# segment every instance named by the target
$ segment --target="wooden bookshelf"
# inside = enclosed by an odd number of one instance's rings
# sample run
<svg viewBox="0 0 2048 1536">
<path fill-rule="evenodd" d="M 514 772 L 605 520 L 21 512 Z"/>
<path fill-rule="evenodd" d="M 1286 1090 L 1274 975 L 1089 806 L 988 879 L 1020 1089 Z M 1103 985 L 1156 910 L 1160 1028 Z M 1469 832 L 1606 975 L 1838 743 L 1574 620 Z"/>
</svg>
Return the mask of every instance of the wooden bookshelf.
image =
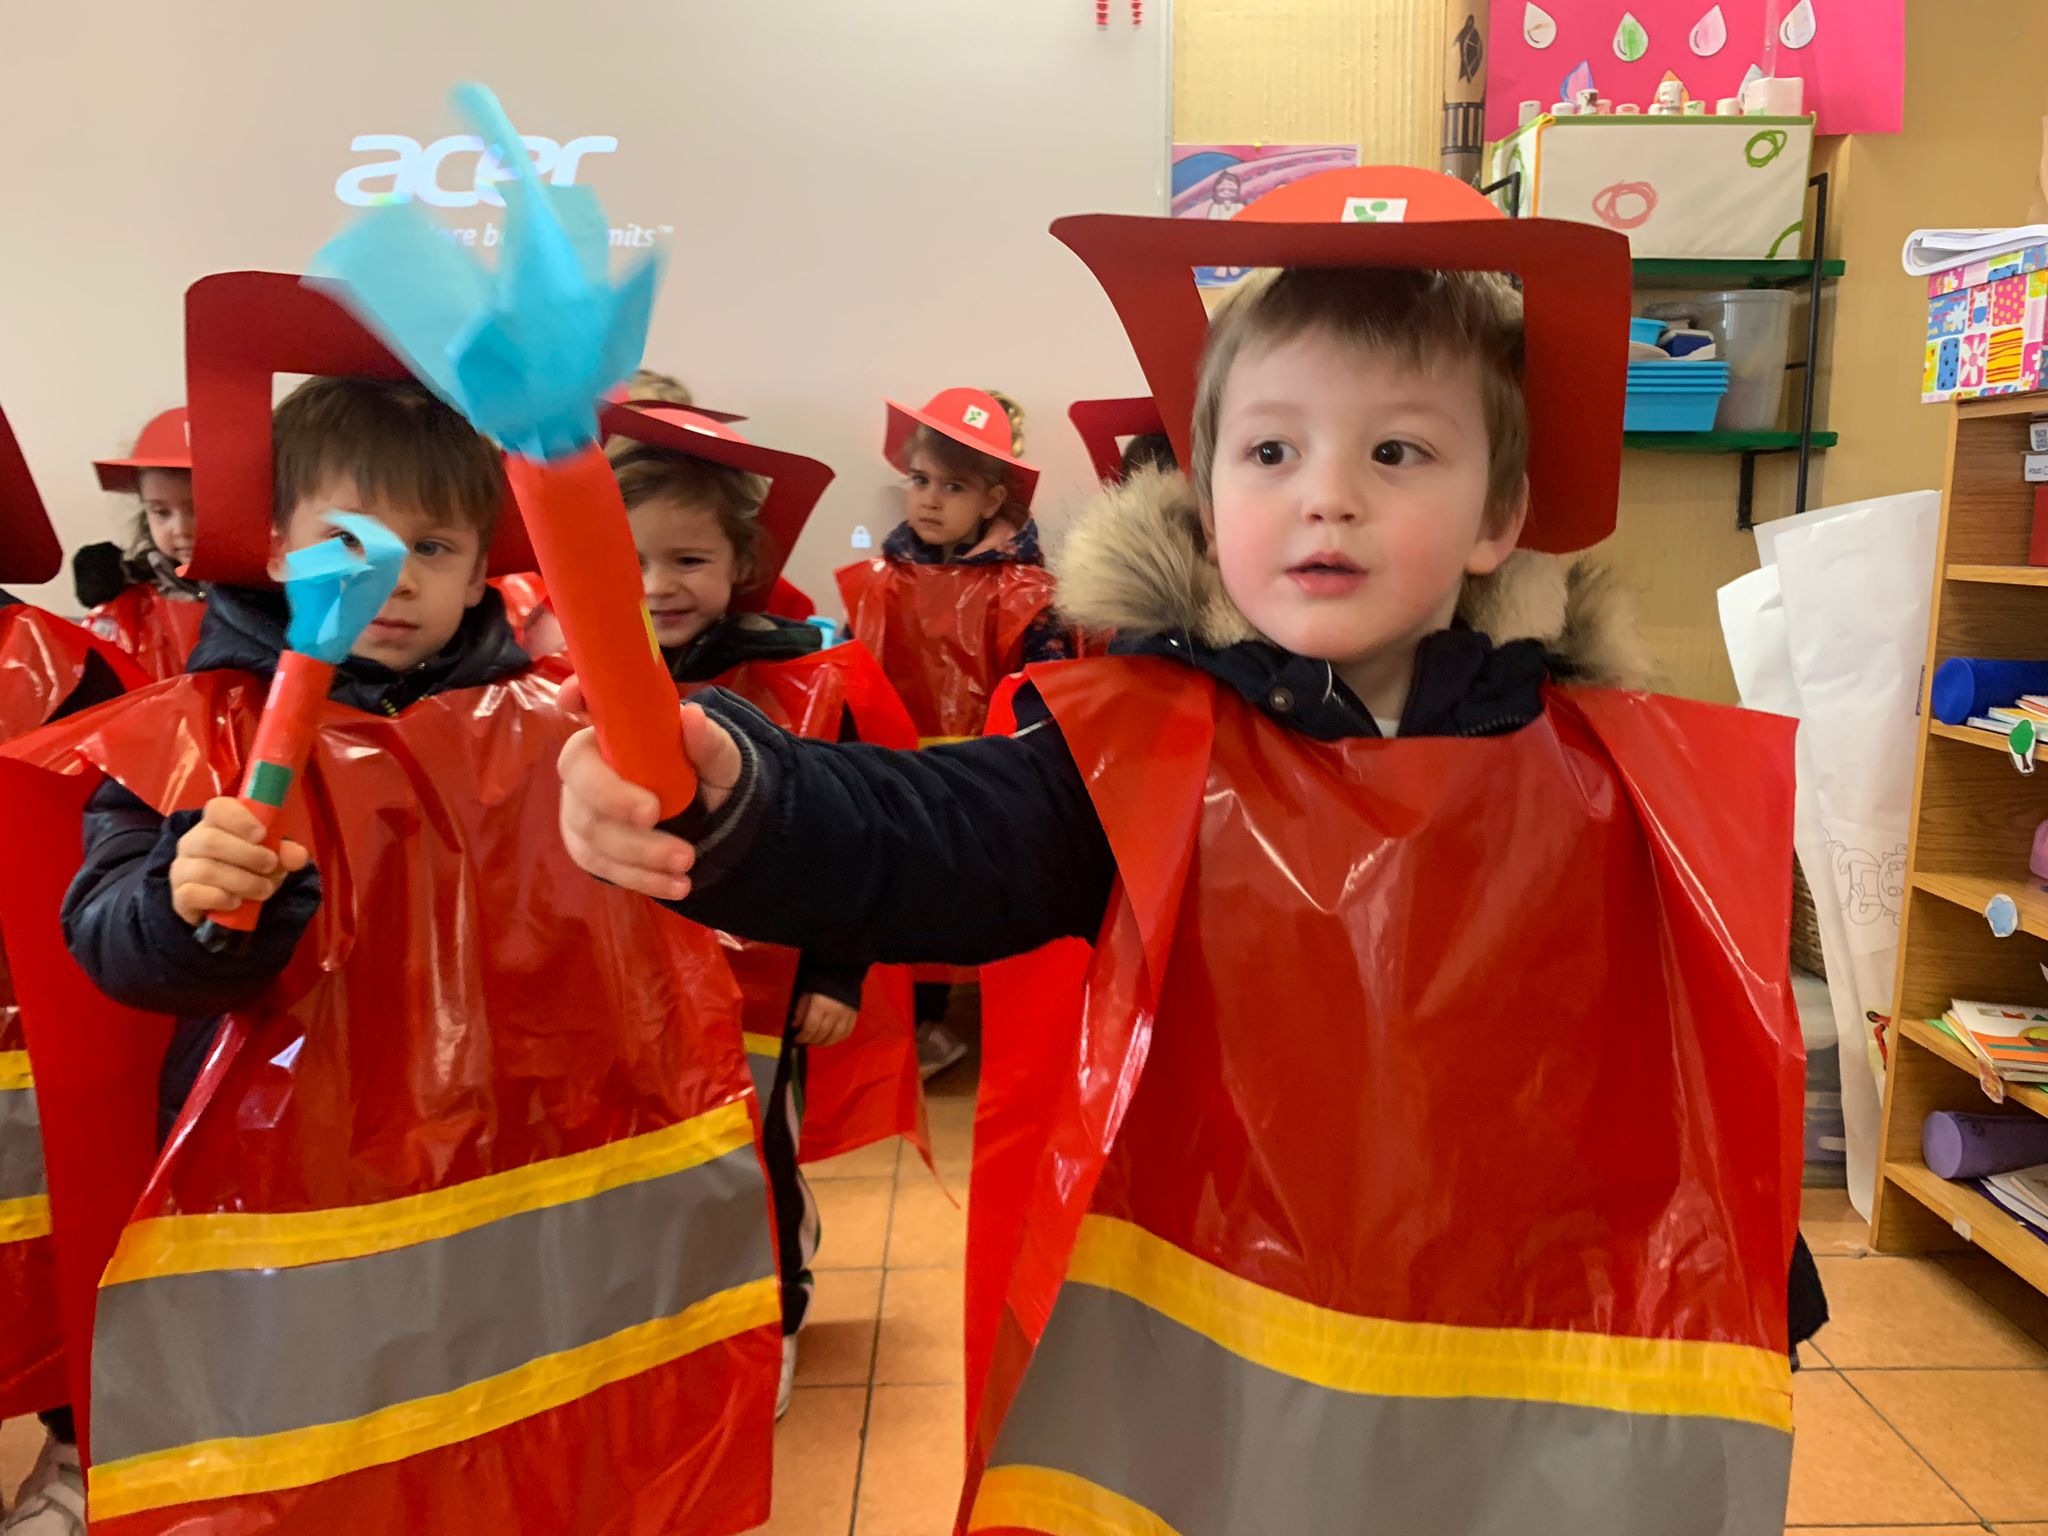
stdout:
<svg viewBox="0 0 2048 1536">
<path fill-rule="evenodd" d="M 2039 1000 L 2048 956 L 2048 890 L 2026 868 L 2035 826 L 2048 816 L 2048 763 L 2030 777 L 2017 771 L 1999 734 L 1934 721 L 1926 706 L 1926 686 L 1940 662 L 1956 655 L 2020 659 L 2048 657 L 2048 569 L 2026 565 L 2035 496 L 2021 476 L 2029 418 L 2048 414 L 2048 395 L 1965 402 L 1953 408 L 1917 761 L 1873 1225 L 1873 1245 L 1885 1253 L 1979 1248 L 2048 1293 L 2048 1243 L 1975 1189 L 1941 1179 L 1924 1165 L 1920 1135 L 1927 1114 L 1943 1110 L 2048 1117 L 2048 1090 L 2009 1084 L 2002 1104 L 1985 1095 L 1969 1051 L 1930 1021 L 1954 999 Z M 1984 907 L 1998 894 L 2010 896 L 2020 913 L 2020 931 L 2001 941 L 1989 929 Z"/>
</svg>

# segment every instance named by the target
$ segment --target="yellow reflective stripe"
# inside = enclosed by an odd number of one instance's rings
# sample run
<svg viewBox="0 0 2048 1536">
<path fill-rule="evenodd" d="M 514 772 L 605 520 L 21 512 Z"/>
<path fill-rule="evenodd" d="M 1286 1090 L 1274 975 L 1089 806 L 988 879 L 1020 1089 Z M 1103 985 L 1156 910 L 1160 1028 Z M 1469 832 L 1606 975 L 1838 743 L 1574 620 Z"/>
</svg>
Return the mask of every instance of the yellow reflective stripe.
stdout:
<svg viewBox="0 0 2048 1536">
<path fill-rule="evenodd" d="M 33 1087 L 33 1080 L 28 1053 L 24 1050 L 0 1052 L 0 1092 L 29 1089 Z"/>
<path fill-rule="evenodd" d="M 979 739 L 978 737 L 970 735 L 944 735 L 940 736 L 919 737 L 918 747 L 922 749 L 931 747 L 962 743 Z"/>
<path fill-rule="evenodd" d="M 1093 1482 L 1069 1473 L 1044 1467 L 1007 1465 L 990 1469 L 982 1479 L 968 1523 L 968 1531 L 1013 1528 L 1045 1533 L 1049 1536 L 1180 1536 L 1176 1529 L 1143 1506 Z"/>
<path fill-rule="evenodd" d="M 743 1099 L 659 1131 L 428 1193 L 364 1206 L 291 1213 L 210 1213 L 151 1218 L 133 1223 L 124 1231 L 101 1285 L 221 1269 L 277 1269 L 347 1259 L 447 1237 L 513 1215 L 583 1199 L 623 1185 L 697 1166 L 752 1143 L 754 1130 Z"/>
<path fill-rule="evenodd" d="M 749 1055 L 762 1056 L 780 1059 L 783 1042 L 781 1037 L 750 1032 L 743 1035 L 744 1048 Z"/>
<path fill-rule="evenodd" d="M 1480 1397 L 1561 1403 L 1648 1415 L 1709 1416 L 1791 1430 L 1790 1371 L 1788 1357 L 1765 1348 L 1725 1343 L 1651 1339 L 1552 1330 L 1483 1328 L 1365 1318 L 1317 1306 L 1254 1284 L 1195 1257 L 1129 1222 L 1091 1215 L 1084 1223 L 1066 1279 L 1125 1294 L 1255 1364 L 1332 1390 L 1389 1397 Z"/>
<path fill-rule="evenodd" d="M 780 1282 L 769 1276 L 714 1295 L 674 1317 L 657 1320 L 440 1395 L 398 1404 L 355 1420 L 264 1436 L 216 1440 L 94 1465 L 90 1482 L 89 1517 L 99 1521 L 157 1508 L 310 1485 L 480 1437 L 748 1331 L 780 1322 Z"/>
<path fill-rule="evenodd" d="M 39 1194 L 0 1201 L 0 1244 L 23 1242 L 47 1236 L 51 1233 L 50 1205 L 47 1195 Z"/>
</svg>

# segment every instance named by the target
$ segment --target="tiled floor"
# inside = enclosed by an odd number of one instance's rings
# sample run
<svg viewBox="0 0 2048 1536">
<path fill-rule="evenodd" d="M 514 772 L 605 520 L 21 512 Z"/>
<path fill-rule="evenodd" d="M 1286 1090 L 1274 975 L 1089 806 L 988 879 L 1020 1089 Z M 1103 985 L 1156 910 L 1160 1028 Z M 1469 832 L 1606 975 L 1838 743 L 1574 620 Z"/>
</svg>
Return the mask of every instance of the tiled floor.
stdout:
<svg viewBox="0 0 2048 1536">
<path fill-rule="evenodd" d="M 1980 1254 L 1934 1260 L 1870 1255 L 1863 1226 L 1839 1192 L 1808 1192 L 1804 1227 L 1819 1259 L 1835 1317 L 1795 1381 L 1796 1445 L 1788 1524 L 1815 1536 L 1888 1530 L 1894 1536 L 1961 1536 L 1988 1531 L 2048 1536 L 2048 1303 Z M 826 1223 L 817 1309 L 804 1339 L 795 1405 L 778 1436 L 776 1515 L 766 1530 L 785 1536 L 945 1536 L 960 1478 L 963 1416 L 960 1325 L 964 1216 L 916 1158 L 878 1147 L 813 1171 Z M 936 1155 L 951 1194 L 964 1199 L 972 1114 L 972 1077 L 958 1070 L 934 1086 L 931 1116 Z M 0 1486 L 12 1487 L 34 1453 L 35 1426 L 18 1422 L 0 1428 Z"/>
</svg>

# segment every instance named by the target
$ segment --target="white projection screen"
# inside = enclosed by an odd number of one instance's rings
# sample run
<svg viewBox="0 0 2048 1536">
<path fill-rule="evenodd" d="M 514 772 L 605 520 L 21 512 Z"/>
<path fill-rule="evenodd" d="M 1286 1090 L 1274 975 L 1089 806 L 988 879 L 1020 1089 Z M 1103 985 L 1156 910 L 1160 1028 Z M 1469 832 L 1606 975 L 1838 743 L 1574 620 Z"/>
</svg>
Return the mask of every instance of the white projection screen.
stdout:
<svg viewBox="0 0 2048 1536">
<path fill-rule="evenodd" d="M 475 153 L 453 144 L 447 88 L 468 77 L 493 85 L 548 172 L 595 188 L 620 244 L 660 243 L 669 261 L 647 360 L 685 378 L 703 403 L 747 414 L 759 439 L 816 455 L 839 472 L 787 571 L 829 613 L 840 608 L 829 572 L 852 558 L 857 526 L 879 537 L 898 517 L 894 478 L 879 458 L 885 394 L 915 402 L 958 383 L 1011 392 L 1029 411 L 1029 454 L 1047 470 L 1039 505 L 1052 535 L 1090 477 L 1065 413 L 1072 399 L 1139 392 L 1142 380 L 1109 304 L 1045 226 L 1064 212 L 1163 212 L 1170 116 L 1170 7 L 1154 2 L 1136 27 L 1121 2 L 1100 30 L 1092 0 L 640 0 L 580 7 L 373 0 L 320 8 L 221 0 L 171 6 L 74 0 L 64 6 L 10 7 L 0 38 L 0 112 L 11 182 L 0 232 L 0 395 L 67 547 L 113 536 L 132 505 L 98 491 L 89 461 L 125 449 L 144 419 L 183 396 L 182 292 L 199 275 L 241 267 L 298 272 L 351 211 L 340 194 L 414 192 L 482 240 L 500 211 L 477 197 Z M 67 579 L 19 595 L 75 613 Z"/>
</svg>

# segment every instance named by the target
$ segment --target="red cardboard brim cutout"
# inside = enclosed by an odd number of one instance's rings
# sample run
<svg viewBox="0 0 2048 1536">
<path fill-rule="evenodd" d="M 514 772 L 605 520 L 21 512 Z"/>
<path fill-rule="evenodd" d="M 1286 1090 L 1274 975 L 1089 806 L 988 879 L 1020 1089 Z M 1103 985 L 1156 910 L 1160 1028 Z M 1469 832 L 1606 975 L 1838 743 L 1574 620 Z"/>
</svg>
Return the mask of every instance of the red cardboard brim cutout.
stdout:
<svg viewBox="0 0 2048 1536">
<path fill-rule="evenodd" d="M 741 611 L 759 611 L 770 603 L 776 583 L 820 498 L 836 474 L 819 460 L 739 439 L 698 431 L 629 404 L 608 405 L 599 417 L 602 436 L 614 435 L 767 478 L 770 489 L 756 516 L 765 536 L 758 567 L 746 593 L 736 593 L 732 607 Z M 744 419 L 688 407 L 682 409 L 723 423 Z M 660 410 L 676 409 L 661 402 L 647 402 Z"/>
<path fill-rule="evenodd" d="M 1122 479 L 1122 441 L 1138 435 L 1164 433 L 1166 429 L 1156 402 L 1149 396 L 1123 398 L 1077 401 L 1070 406 L 1068 416 L 1080 434 L 1098 480 L 1115 481 Z"/>
<path fill-rule="evenodd" d="M 403 364 L 328 294 L 290 274 L 233 272 L 202 277 L 186 293 L 187 391 L 193 458 L 196 547 L 187 572 L 199 580 L 259 586 L 272 584 L 266 571 L 273 495 L 272 412 L 275 375 L 293 374 L 401 379 L 411 376 Z M 534 559 L 523 524 L 508 493 L 500 515 L 488 565 L 493 575 L 534 570 Z"/>
<path fill-rule="evenodd" d="M 54 579 L 62 570 L 62 551 L 13 430 L 0 412 L 0 581 L 39 583 Z"/>
<path fill-rule="evenodd" d="M 1181 463 L 1191 463 L 1190 430 L 1199 363 L 1209 321 L 1193 276 L 1193 267 L 1362 267 L 1500 271 L 1520 278 L 1525 303 L 1525 392 L 1529 414 L 1531 511 L 1520 543 L 1539 552 L 1568 553 L 1596 544 L 1614 530 L 1619 485 L 1630 291 L 1629 244 L 1613 231 L 1563 221 L 1483 219 L 1395 224 L 1184 220 L 1126 215 L 1080 215 L 1057 220 L 1051 231 L 1089 266 L 1121 318 Z"/>
</svg>

